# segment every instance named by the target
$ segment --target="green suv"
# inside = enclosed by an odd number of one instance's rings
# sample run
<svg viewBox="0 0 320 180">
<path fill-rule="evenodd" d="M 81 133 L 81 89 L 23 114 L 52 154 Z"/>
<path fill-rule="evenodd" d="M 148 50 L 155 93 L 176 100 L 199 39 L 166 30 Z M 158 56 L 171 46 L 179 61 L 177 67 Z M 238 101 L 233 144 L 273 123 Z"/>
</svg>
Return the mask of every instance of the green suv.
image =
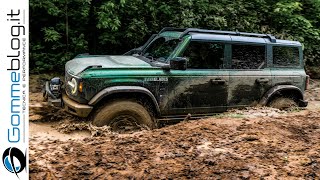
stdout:
<svg viewBox="0 0 320 180">
<path fill-rule="evenodd" d="M 67 111 L 78 116 L 92 118 L 93 124 L 98 126 L 109 125 L 115 130 L 120 130 L 128 128 L 146 127 L 153 128 L 157 127 L 158 122 L 162 120 L 181 120 L 187 117 L 196 118 L 209 115 L 229 109 L 257 105 L 264 105 L 285 108 L 292 106 L 306 107 L 307 103 L 303 96 L 308 84 L 308 77 L 305 72 L 304 67 L 302 46 L 299 42 L 276 39 L 273 35 L 225 31 L 209 30 L 190 28 L 185 29 L 177 28 L 164 28 L 158 34 L 152 35 L 145 45 L 121 55 L 79 55 L 65 64 L 65 87 L 61 93 L 62 100 L 57 92 L 53 93 L 51 87 L 60 83 L 56 80 L 46 83 L 46 94 L 52 103 L 58 105 L 62 104 Z"/>
</svg>

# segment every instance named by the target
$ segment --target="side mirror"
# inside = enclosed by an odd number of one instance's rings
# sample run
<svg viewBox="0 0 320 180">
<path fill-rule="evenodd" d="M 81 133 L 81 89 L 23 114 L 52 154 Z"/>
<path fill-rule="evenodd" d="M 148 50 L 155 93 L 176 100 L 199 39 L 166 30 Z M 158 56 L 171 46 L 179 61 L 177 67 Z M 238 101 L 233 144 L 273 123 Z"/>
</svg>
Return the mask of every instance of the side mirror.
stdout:
<svg viewBox="0 0 320 180">
<path fill-rule="evenodd" d="M 177 57 L 170 60 L 170 69 L 179 70 L 186 70 L 187 68 L 187 58 L 183 57 Z"/>
</svg>

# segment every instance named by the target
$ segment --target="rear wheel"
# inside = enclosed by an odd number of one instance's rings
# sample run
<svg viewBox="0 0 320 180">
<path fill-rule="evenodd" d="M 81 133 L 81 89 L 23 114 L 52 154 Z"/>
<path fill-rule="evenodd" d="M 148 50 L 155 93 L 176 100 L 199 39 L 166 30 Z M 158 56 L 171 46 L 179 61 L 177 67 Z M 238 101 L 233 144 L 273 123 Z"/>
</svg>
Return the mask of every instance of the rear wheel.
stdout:
<svg viewBox="0 0 320 180">
<path fill-rule="evenodd" d="M 279 97 L 274 99 L 269 103 L 269 107 L 278 108 L 276 109 L 284 110 L 292 108 L 294 108 L 298 107 L 298 106 L 297 102 L 290 98 L 284 97 Z"/>
<path fill-rule="evenodd" d="M 107 104 L 99 109 L 96 113 L 93 118 L 93 124 L 97 126 L 102 126 L 106 125 L 110 126 L 113 131 L 121 132 L 134 131 L 140 130 L 143 128 L 152 129 L 156 127 L 156 123 L 154 122 L 153 118 L 149 113 L 145 107 L 138 103 L 133 101 L 123 100 L 118 100 Z"/>
</svg>

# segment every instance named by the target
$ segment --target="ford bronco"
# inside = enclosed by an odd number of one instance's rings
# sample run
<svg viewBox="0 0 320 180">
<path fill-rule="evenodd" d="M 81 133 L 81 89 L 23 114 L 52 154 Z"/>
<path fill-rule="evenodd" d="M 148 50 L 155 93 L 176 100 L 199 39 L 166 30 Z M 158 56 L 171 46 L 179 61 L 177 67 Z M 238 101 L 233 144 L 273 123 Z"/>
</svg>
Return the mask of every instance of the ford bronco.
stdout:
<svg viewBox="0 0 320 180">
<path fill-rule="evenodd" d="M 45 94 L 51 103 L 58 106 L 62 106 L 70 113 L 80 117 L 92 117 L 92 123 L 97 126 L 109 125 L 113 130 L 121 130 L 128 127 L 133 128 L 144 126 L 150 128 L 155 128 L 161 120 L 182 120 L 188 115 L 194 118 L 205 116 L 235 108 L 257 105 L 273 106 L 279 108 L 286 108 L 292 106 L 306 107 L 307 103 L 303 95 L 308 85 L 308 77 L 305 72 L 304 67 L 302 45 L 296 41 L 280 40 L 271 35 L 239 32 L 198 29 L 194 28 L 164 28 L 159 33 L 154 35 L 141 47 L 131 50 L 123 55 L 79 55 L 65 64 L 65 78 L 64 89 L 60 89 L 61 82 L 57 77 L 46 83 Z"/>
</svg>

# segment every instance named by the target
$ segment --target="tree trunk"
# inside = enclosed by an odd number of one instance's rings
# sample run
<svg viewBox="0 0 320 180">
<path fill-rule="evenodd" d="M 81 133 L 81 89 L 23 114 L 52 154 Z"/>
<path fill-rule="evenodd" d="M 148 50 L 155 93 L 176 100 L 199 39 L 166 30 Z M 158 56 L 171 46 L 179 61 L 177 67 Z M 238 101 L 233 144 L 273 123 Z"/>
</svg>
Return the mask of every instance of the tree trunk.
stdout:
<svg viewBox="0 0 320 180">
<path fill-rule="evenodd" d="M 98 31 L 97 24 L 98 20 L 96 12 L 96 9 L 100 7 L 101 5 L 101 0 L 92 0 L 91 3 L 90 8 L 88 21 L 87 26 L 88 26 L 86 35 L 87 37 L 88 46 L 89 54 L 97 54 L 98 33 Z"/>
</svg>

